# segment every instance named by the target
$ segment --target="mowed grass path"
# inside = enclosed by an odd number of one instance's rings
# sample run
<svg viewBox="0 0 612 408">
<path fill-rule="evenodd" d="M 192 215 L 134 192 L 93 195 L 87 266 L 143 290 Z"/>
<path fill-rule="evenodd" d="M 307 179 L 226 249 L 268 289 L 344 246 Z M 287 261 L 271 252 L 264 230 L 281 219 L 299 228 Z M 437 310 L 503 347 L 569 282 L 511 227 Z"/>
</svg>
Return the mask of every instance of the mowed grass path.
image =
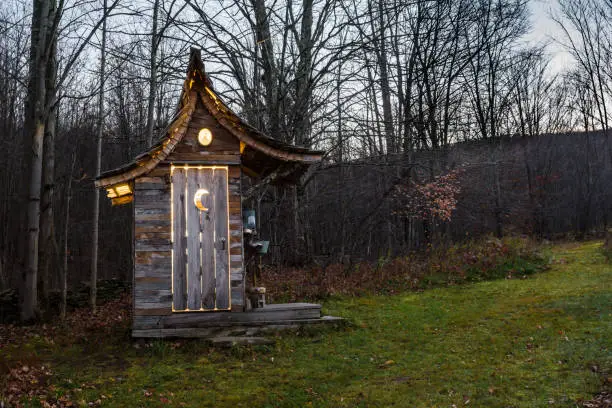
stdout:
<svg viewBox="0 0 612 408">
<path fill-rule="evenodd" d="M 347 318 L 351 324 L 338 330 L 320 329 L 279 335 L 276 346 L 219 350 L 211 348 L 201 341 L 182 342 L 179 347 L 171 341 L 155 341 L 147 347 L 136 348 L 126 335 L 106 342 L 59 347 L 48 345 L 37 351 L 41 360 L 51 360 L 56 395 L 69 394 L 72 400 L 84 403 L 97 400 L 102 406 L 277 407 L 558 407 L 575 407 L 578 401 L 608 387 L 612 371 L 612 268 L 601 255 L 599 243 L 554 246 L 550 270 L 524 279 L 500 280 L 400 295 L 334 299 L 323 304 L 326 313 Z"/>
</svg>

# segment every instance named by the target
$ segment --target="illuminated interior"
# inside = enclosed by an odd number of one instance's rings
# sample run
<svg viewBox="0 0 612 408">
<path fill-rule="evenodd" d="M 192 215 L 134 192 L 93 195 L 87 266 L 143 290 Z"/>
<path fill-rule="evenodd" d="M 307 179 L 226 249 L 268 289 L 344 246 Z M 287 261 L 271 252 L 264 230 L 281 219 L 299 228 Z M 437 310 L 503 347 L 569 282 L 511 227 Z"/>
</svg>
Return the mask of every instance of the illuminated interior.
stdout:
<svg viewBox="0 0 612 408">
<path fill-rule="evenodd" d="M 107 188 L 107 197 L 113 199 L 111 198 L 115 198 L 125 196 L 133 193 L 132 186 L 128 183 L 123 183 L 121 184 L 117 184 Z"/>
</svg>

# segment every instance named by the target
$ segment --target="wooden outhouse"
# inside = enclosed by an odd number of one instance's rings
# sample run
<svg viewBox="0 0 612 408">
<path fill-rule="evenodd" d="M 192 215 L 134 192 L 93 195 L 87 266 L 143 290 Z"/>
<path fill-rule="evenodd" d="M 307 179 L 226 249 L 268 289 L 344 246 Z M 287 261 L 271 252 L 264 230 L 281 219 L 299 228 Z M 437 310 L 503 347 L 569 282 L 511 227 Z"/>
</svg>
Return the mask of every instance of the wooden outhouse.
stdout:
<svg viewBox="0 0 612 408">
<path fill-rule="evenodd" d="M 311 165 L 322 160 L 322 153 L 280 142 L 265 135 L 248 124 L 228 108 L 213 89 L 204 69 L 199 50 L 192 49 L 186 77 L 175 117 L 158 142 L 146 152 L 127 165 L 104 173 L 96 180 L 96 187 L 105 189 L 114 205 L 133 203 L 134 223 L 133 335 L 137 337 L 206 336 L 219 326 L 293 322 L 297 320 L 320 319 L 320 306 L 309 304 L 272 305 L 247 311 L 245 295 L 246 276 L 244 258 L 245 251 L 242 210 L 242 174 L 260 181 L 281 183 L 293 181 Z"/>
</svg>

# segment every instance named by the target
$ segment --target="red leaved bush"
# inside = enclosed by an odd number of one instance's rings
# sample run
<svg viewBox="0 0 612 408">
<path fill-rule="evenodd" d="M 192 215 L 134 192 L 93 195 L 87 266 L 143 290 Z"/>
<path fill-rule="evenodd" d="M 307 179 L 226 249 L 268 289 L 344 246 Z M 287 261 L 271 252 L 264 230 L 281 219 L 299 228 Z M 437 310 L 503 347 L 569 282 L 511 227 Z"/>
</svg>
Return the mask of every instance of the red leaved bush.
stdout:
<svg viewBox="0 0 612 408">
<path fill-rule="evenodd" d="M 435 177 L 431 182 L 420 184 L 416 183 L 412 180 L 405 184 L 401 184 L 397 185 L 394 197 L 398 203 L 398 207 L 395 211 L 395 214 L 411 218 L 422 219 L 436 219 L 442 221 L 450 221 L 453 210 L 456 208 L 458 196 L 461 190 L 460 183 L 460 176 L 463 170 L 457 169 L 451 171 L 446 174 Z"/>
</svg>

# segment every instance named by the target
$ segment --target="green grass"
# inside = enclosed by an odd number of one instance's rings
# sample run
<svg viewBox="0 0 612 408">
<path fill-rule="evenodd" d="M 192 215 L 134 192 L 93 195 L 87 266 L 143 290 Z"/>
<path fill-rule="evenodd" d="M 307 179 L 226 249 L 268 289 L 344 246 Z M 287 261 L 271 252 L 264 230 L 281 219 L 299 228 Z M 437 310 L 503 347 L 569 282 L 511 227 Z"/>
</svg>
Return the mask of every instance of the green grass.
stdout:
<svg viewBox="0 0 612 408">
<path fill-rule="evenodd" d="M 119 329 L 113 337 L 61 345 L 34 338 L 26 350 L 40 361 L 50 363 L 54 374 L 50 379 L 55 397 L 69 399 L 82 406 L 92 401 L 108 407 L 168 406 L 211 407 L 441 407 L 575 407 L 577 402 L 603 390 L 612 373 L 612 268 L 605 260 L 598 242 L 551 247 L 552 263 L 549 270 L 523 279 L 497 280 L 390 296 L 347 297 L 333 298 L 323 304 L 326 313 L 347 318 L 350 324 L 342 329 L 313 329 L 280 335 L 275 346 L 240 348 L 225 350 L 212 349 L 202 341 L 155 341 L 137 348 L 125 329 Z"/>
</svg>

